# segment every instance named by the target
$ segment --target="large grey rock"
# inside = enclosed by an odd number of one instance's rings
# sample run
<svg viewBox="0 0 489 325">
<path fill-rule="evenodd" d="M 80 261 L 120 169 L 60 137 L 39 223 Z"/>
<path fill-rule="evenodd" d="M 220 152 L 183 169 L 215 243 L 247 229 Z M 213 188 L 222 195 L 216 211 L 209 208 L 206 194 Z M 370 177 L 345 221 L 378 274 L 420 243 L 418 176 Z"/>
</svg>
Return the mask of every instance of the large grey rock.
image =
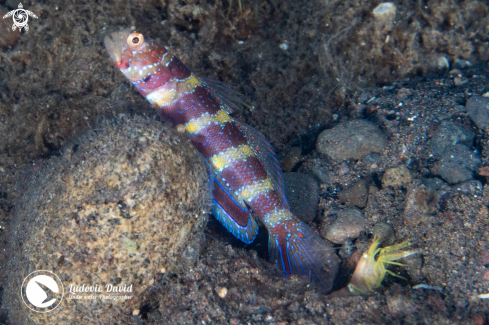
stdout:
<svg viewBox="0 0 489 325">
<path fill-rule="evenodd" d="M 321 226 L 320 235 L 332 242 L 338 244 L 343 244 L 358 237 L 365 232 L 368 223 L 364 217 L 362 211 L 356 208 L 347 208 L 345 209 L 335 209 L 328 217 L 329 219 L 336 218 L 333 222 L 329 222 L 326 219 Z"/>
<path fill-rule="evenodd" d="M 473 171 L 477 169 L 481 163 L 480 157 L 469 149 L 466 145 L 458 144 L 444 153 L 441 159 L 431 168 L 431 172 L 440 176 L 446 181 L 451 184 L 457 184 L 472 179 L 473 175 Z"/>
<path fill-rule="evenodd" d="M 147 118 L 122 116 L 105 122 L 89 130 L 64 149 L 62 157 L 54 157 L 42 165 L 25 187 L 25 193 L 18 203 L 10 225 L 13 234 L 6 249 L 11 257 L 3 270 L 7 276 L 2 307 L 7 308 L 12 324 L 133 324 L 134 319 L 130 315 L 143 304 L 156 276 L 164 268 L 177 270 L 187 268 L 187 264 L 197 258 L 209 207 L 208 174 L 198 152 L 170 128 L 163 128 L 159 122 Z M 20 294 L 20 288 L 25 278 L 34 270 L 51 270 L 64 282 L 65 297 L 57 308 L 49 312 L 40 308 L 35 312 L 27 309 Z M 131 299 L 104 299 L 101 295 L 111 295 L 116 292 L 78 292 L 79 299 L 69 298 L 68 288 L 70 284 L 91 286 L 124 285 L 131 286 L 131 291 L 122 292 Z"/>
<path fill-rule="evenodd" d="M 489 129 L 489 98 L 485 97 L 478 96 L 474 96 L 469 99 L 466 105 L 466 108 L 469 116 L 472 120 L 477 126 L 477 127 L 486 131 Z"/>
<path fill-rule="evenodd" d="M 372 153 L 382 153 L 388 142 L 386 136 L 382 133 L 376 125 L 364 120 L 353 120 L 338 125 L 331 129 L 323 131 L 319 136 L 316 146 L 317 151 L 334 159 L 341 160 L 353 159 L 357 160 Z"/>
<path fill-rule="evenodd" d="M 312 221 L 316 216 L 320 193 L 319 187 L 315 179 L 309 175 L 298 173 L 284 173 L 284 178 L 286 197 L 289 203 L 292 212 L 303 221 L 308 222 Z"/>
<path fill-rule="evenodd" d="M 464 144 L 470 147 L 474 143 L 475 134 L 470 130 L 466 128 L 461 125 L 448 121 L 443 121 L 440 125 L 435 133 L 429 141 L 429 145 L 431 152 L 436 159 L 440 159 L 443 154 L 444 153 L 455 145 L 459 143 Z"/>
</svg>

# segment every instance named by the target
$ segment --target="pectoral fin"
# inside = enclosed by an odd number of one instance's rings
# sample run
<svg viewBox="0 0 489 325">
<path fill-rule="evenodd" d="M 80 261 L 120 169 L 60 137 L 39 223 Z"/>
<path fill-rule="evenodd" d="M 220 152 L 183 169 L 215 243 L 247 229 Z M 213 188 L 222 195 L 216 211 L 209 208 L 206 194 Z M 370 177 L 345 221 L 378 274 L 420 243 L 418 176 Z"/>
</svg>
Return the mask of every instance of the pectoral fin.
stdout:
<svg viewBox="0 0 489 325">
<path fill-rule="evenodd" d="M 250 211 L 246 208 L 241 207 L 221 185 L 221 184 L 214 179 L 212 180 L 213 186 L 212 192 L 213 196 L 213 213 L 218 220 L 235 236 L 242 241 L 246 243 L 251 243 L 258 233 L 258 225 L 252 216 Z"/>
</svg>

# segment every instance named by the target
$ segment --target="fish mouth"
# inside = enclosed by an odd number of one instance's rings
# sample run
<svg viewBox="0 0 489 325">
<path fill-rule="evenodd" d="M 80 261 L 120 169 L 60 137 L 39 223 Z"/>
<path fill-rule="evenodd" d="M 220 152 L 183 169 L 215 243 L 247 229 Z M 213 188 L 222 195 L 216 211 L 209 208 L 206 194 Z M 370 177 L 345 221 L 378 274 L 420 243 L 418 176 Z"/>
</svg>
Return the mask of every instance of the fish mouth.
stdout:
<svg viewBox="0 0 489 325">
<path fill-rule="evenodd" d="M 104 44 L 109 55 L 112 60 L 117 64 L 121 62 L 121 56 L 125 46 L 127 38 L 129 34 L 136 30 L 135 26 L 131 26 L 105 36 L 104 40 Z"/>
</svg>

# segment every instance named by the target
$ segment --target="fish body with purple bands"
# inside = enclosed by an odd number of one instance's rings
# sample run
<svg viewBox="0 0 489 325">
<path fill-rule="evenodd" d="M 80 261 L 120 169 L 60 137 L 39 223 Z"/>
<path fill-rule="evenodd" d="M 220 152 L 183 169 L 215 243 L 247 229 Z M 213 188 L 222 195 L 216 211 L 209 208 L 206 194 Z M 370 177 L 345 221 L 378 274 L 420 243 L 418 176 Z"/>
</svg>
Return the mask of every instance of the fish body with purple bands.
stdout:
<svg viewBox="0 0 489 325">
<path fill-rule="evenodd" d="M 191 142 L 202 155 L 209 167 L 210 178 L 213 201 L 213 213 L 220 222 L 239 239 L 250 244 L 258 233 L 258 225 L 251 212 L 255 214 L 266 227 L 269 234 L 269 251 L 271 260 L 276 263 L 284 276 L 296 275 L 304 275 L 317 282 L 323 290 L 330 291 L 338 271 L 338 259 L 330 245 L 321 238 L 307 225 L 291 213 L 285 196 L 281 169 L 271 146 L 260 132 L 230 116 L 240 104 L 235 95 L 231 89 L 217 82 L 197 77 L 174 55 L 151 39 L 136 31 L 133 26 L 106 36 L 104 43 L 112 60 L 120 70 L 134 85 L 145 98 L 155 106 L 159 114 L 187 133 Z"/>
</svg>

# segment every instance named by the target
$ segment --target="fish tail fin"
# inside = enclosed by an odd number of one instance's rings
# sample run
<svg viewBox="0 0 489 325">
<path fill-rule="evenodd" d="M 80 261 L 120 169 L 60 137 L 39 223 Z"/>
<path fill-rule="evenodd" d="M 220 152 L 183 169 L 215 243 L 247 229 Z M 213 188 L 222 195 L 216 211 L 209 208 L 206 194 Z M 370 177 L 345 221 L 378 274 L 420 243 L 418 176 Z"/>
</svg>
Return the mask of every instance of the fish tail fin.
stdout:
<svg viewBox="0 0 489 325">
<path fill-rule="evenodd" d="M 327 292 L 331 291 L 334 280 L 338 272 L 339 264 L 339 260 L 330 244 L 325 241 L 306 224 L 295 218 L 269 228 L 269 252 L 271 261 L 277 265 L 285 277 L 292 275 L 302 275 L 317 283 L 321 289 Z"/>
</svg>

